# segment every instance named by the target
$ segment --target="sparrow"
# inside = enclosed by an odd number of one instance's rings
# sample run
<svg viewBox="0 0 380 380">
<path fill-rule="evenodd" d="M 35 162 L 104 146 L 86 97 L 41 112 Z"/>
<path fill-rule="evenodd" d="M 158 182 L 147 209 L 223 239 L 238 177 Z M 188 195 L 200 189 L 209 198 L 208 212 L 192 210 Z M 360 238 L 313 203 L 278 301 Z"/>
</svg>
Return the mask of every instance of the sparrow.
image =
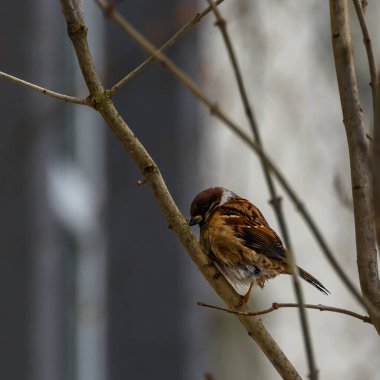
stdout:
<svg viewBox="0 0 380 380">
<path fill-rule="evenodd" d="M 287 251 L 280 238 L 273 229 L 271 229 L 266 220 L 258 208 L 248 201 L 229 190 L 222 187 L 213 187 L 202 191 L 195 197 L 191 205 L 189 226 L 200 225 L 200 245 L 216 266 L 238 293 L 242 296 L 242 304 L 248 302 L 253 286 L 257 284 L 263 289 L 265 281 L 273 278 L 280 274 L 292 274 L 287 255 Z M 317 279 L 298 266 L 299 276 L 325 294 L 331 293 Z"/>
</svg>

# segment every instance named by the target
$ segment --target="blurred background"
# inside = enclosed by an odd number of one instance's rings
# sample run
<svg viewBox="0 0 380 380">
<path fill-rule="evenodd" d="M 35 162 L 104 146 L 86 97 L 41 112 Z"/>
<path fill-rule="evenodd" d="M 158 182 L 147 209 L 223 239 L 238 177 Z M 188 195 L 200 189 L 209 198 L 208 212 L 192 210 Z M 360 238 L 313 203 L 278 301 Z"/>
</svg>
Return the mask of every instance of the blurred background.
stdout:
<svg viewBox="0 0 380 380">
<path fill-rule="evenodd" d="M 136 185 L 141 176 L 126 152 L 96 113 L 87 108 L 59 102 L 1 79 L 0 178 L 1 235 L 0 274 L 0 379 L 39 380 L 204 379 L 206 373 L 216 380 L 275 379 L 279 377 L 233 316 L 197 307 L 197 300 L 221 305 L 168 226 L 147 186 Z M 250 1 L 234 0 L 219 7 L 226 18 L 261 131 L 265 147 L 314 216 L 342 266 L 358 286 L 347 150 L 331 49 L 328 4 L 324 2 L 287 0 Z M 253 201 L 261 209 L 271 226 L 278 230 L 259 162 L 255 155 L 200 104 L 160 65 L 153 64 L 113 97 L 119 111 L 159 165 L 168 187 L 186 218 L 194 195 L 207 186 L 222 185 Z M 88 95 L 77 66 L 58 1 L 1 2 L 0 49 L 1 70 L 53 90 L 76 96 Z M 378 335 L 371 326 L 342 315 L 308 311 L 321 379 L 380 380 Z M 168 55 L 199 84 L 201 88 L 249 132 L 226 50 L 211 13 L 169 50 Z M 147 57 L 127 36 L 107 19 L 91 0 L 84 3 L 91 49 L 101 78 L 109 88 Z M 305 283 L 304 290 L 307 303 L 321 303 L 363 312 L 337 278 L 293 206 L 285 197 L 284 207 L 298 264 L 316 276 L 332 293 L 328 298 Z M 117 9 L 157 46 L 161 44 L 207 4 L 202 1 L 146 0 L 117 2 Z M 297 310 L 281 310 L 263 317 L 264 323 L 305 379 L 307 369 Z M 264 290 L 256 290 L 251 300 L 254 309 L 267 308 L 274 302 L 291 302 L 295 300 L 289 276 L 270 281 Z M 360 88 L 367 124 L 371 125 L 369 75 L 359 26 L 353 16 L 352 27 Z M 380 3 L 371 2 L 366 13 L 372 37 L 379 35 Z"/>
</svg>

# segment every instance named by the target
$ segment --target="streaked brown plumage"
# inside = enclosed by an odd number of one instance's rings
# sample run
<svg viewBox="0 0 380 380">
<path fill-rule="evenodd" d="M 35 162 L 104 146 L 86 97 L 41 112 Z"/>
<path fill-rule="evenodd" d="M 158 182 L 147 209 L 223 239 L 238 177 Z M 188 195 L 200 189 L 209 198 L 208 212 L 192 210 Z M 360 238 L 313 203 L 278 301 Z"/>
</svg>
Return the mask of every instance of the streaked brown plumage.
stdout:
<svg viewBox="0 0 380 380">
<path fill-rule="evenodd" d="M 206 253 L 211 257 L 215 264 L 239 294 L 244 295 L 244 302 L 248 300 L 252 286 L 257 283 L 262 289 L 266 280 L 273 278 L 279 274 L 290 274 L 291 272 L 287 259 L 287 253 L 280 238 L 270 227 L 258 208 L 245 199 L 238 196 L 231 191 L 220 187 L 205 189 L 195 197 L 192 203 L 190 212 L 191 216 L 190 225 L 200 224 L 200 242 Z M 301 277 L 327 295 L 329 292 L 318 280 L 301 268 L 298 268 Z"/>
</svg>

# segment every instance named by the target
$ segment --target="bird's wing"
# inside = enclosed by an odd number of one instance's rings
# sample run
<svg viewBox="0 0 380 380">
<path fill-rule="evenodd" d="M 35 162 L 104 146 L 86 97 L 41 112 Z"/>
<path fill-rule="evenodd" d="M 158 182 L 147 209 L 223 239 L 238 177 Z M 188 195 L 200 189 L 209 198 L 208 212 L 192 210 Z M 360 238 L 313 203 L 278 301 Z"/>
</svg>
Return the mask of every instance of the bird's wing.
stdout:
<svg viewBox="0 0 380 380">
<path fill-rule="evenodd" d="M 262 254 L 268 257 L 273 259 L 277 259 L 281 260 L 285 258 L 285 249 L 280 239 L 276 233 L 269 227 L 262 225 L 250 225 L 242 224 L 235 227 L 236 234 L 241 240 L 243 245 L 248 248 L 254 251 L 258 254 Z"/>
<path fill-rule="evenodd" d="M 286 251 L 279 237 L 269 226 L 262 214 L 256 207 L 246 200 L 242 198 L 239 198 L 225 205 L 219 209 L 222 215 L 225 224 L 231 227 L 234 231 L 235 236 L 240 240 L 243 245 L 258 254 L 262 254 L 272 259 L 284 260 Z"/>
</svg>

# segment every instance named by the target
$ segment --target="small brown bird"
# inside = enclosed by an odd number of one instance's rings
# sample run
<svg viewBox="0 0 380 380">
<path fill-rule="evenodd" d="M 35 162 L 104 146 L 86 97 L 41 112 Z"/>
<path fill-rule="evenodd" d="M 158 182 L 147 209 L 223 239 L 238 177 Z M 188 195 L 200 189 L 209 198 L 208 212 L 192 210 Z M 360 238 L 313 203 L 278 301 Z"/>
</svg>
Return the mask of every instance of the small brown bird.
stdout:
<svg viewBox="0 0 380 380">
<path fill-rule="evenodd" d="M 243 296 L 243 303 L 248 301 L 253 285 L 257 284 L 263 289 L 265 281 L 281 274 L 291 274 L 291 270 L 287 260 L 287 251 L 278 235 L 272 230 L 258 208 L 245 199 L 240 197 L 233 192 L 221 187 L 213 187 L 200 192 L 193 200 L 190 211 L 191 218 L 189 222 L 190 227 L 199 223 L 200 229 L 200 242 L 204 250 L 210 257 L 218 268 L 239 294 Z M 300 276 L 323 293 L 329 294 L 328 290 L 315 278 L 303 269 L 298 267 Z"/>
</svg>

